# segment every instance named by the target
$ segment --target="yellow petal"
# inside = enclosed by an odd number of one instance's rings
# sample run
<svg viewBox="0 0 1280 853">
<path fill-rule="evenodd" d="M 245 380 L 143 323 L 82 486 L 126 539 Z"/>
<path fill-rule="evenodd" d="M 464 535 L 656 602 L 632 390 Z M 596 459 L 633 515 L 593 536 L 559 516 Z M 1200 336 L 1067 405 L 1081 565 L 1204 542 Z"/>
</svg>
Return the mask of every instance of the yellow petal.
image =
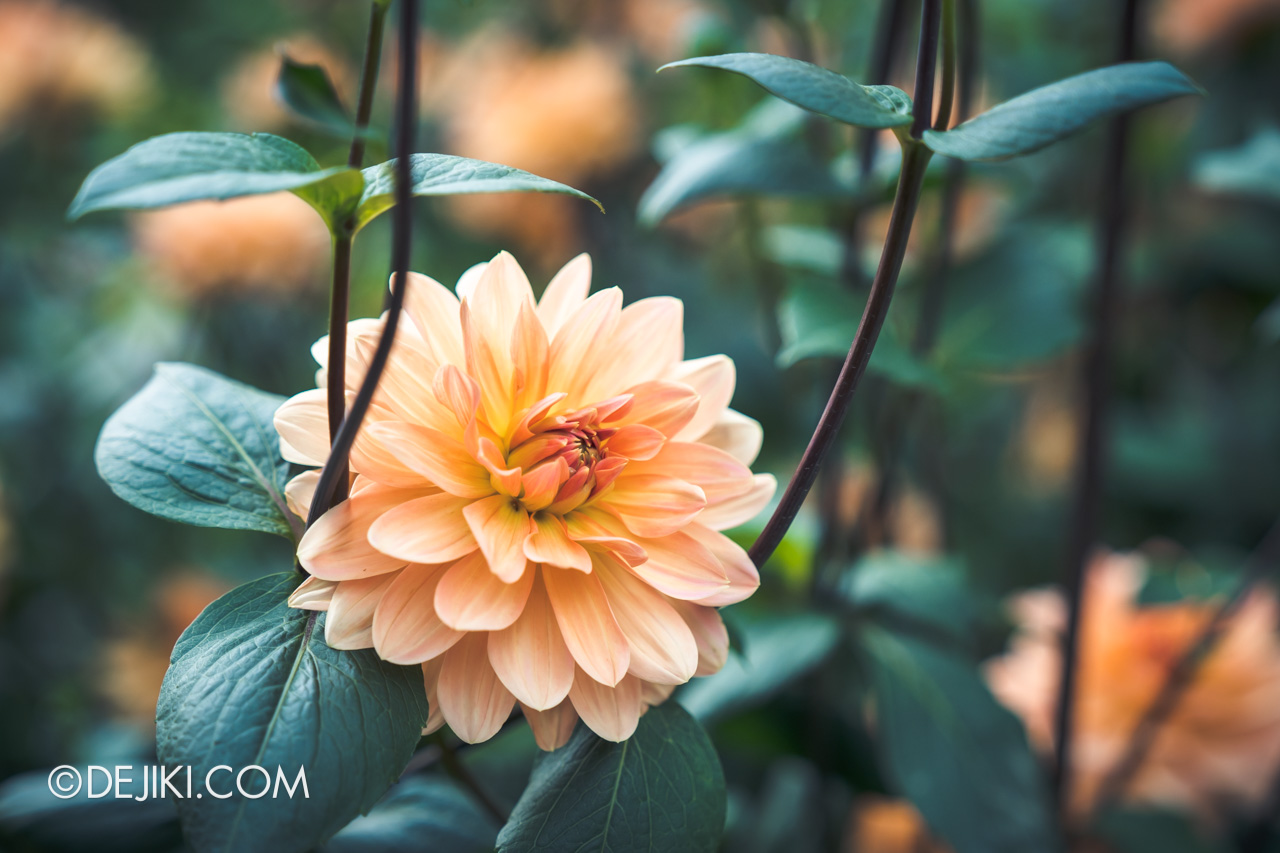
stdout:
<svg viewBox="0 0 1280 853">
<path fill-rule="evenodd" d="M 502 495 L 495 495 L 466 505 L 462 514 L 488 564 L 491 571 L 504 582 L 511 583 L 519 579 L 525 572 L 527 562 L 523 548 L 532 526 L 528 513 L 513 499 Z"/>
<path fill-rule="evenodd" d="M 388 421 L 370 425 L 367 430 L 407 467 L 445 491 L 459 497 L 476 499 L 494 494 L 488 471 L 473 458 L 460 440 L 437 430 L 409 423 Z"/>
<path fill-rule="evenodd" d="M 570 538 L 564 522 L 560 517 L 549 513 L 539 513 L 532 516 L 533 528 L 524 543 L 523 550 L 527 559 L 536 563 L 543 563 L 564 568 L 570 568 L 585 572 L 591 571 L 591 558 L 585 549 Z"/>
</svg>

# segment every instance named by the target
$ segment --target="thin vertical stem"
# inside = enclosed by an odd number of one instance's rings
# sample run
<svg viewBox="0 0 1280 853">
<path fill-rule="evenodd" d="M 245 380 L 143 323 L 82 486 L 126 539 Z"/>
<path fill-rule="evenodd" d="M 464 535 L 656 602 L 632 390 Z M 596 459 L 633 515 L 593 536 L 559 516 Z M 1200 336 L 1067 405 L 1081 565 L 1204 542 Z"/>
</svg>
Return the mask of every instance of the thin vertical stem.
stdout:
<svg viewBox="0 0 1280 853">
<path fill-rule="evenodd" d="M 312 524 L 333 505 L 340 488 L 346 485 L 350 451 L 386 365 L 399 324 L 410 259 L 412 234 L 412 191 L 411 164 L 417 120 L 417 64 L 418 0 L 401 0 L 399 57 L 400 62 L 396 109 L 394 173 L 395 177 L 392 246 L 393 283 L 387 320 L 366 373 L 348 414 L 335 437 L 329 459 L 322 470 L 309 512 L 308 525 Z"/>
<path fill-rule="evenodd" d="M 1084 365 L 1083 386 L 1085 423 L 1082 431 L 1066 560 L 1066 585 L 1068 609 L 1055 727 L 1056 760 L 1052 781 L 1060 813 L 1065 813 L 1070 790 L 1072 728 L 1086 567 L 1097 536 L 1098 521 L 1108 440 L 1109 381 L 1120 283 L 1119 278 L 1127 221 L 1126 181 L 1129 116 L 1123 115 L 1112 121 L 1106 147 L 1099 219 L 1097 274 L 1091 296 L 1091 336 Z M 1119 62 L 1131 61 L 1136 57 L 1137 25 L 1137 0 L 1124 0 L 1117 58 Z"/>
<path fill-rule="evenodd" d="M 351 257 L 353 237 L 350 223 L 345 221 L 338 225 L 338 232 L 334 235 L 327 363 L 327 411 L 331 445 L 336 439 L 345 416 L 345 372 L 349 307 Z M 347 160 L 349 168 L 360 168 L 363 163 L 365 143 L 377 81 L 387 6 L 378 0 L 371 4 L 371 10 L 352 139 Z M 340 475 L 334 497 L 336 503 L 346 498 L 347 478 Z"/>
</svg>

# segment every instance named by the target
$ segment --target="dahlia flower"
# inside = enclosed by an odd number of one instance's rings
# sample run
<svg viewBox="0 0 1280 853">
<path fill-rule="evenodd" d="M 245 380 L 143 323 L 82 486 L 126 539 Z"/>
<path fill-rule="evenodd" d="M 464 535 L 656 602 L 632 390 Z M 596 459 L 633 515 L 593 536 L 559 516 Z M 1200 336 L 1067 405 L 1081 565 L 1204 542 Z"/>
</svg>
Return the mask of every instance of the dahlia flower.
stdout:
<svg viewBox="0 0 1280 853">
<path fill-rule="evenodd" d="M 601 737 L 619 742 L 632 734 L 643 711 L 692 677 L 717 671 L 725 660 L 729 640 L 716 608 L 745 599 L 758 587 L 759 576 L 746 553 L 720 531 L 748 520 L 765 507 L 776 485 L 772 477 L 749 471 L 763 438 L 758 423 L 728 408 L 735 380 L 733 363 L 723 356 L 683 360 L 682 303 L 662 296 L 624 307 L 616 287 L 588 296 L 591 266 L 585 254 L 561 269 L 536 305 L 526 275 L 505 252 L 462 277 L 455 294 L 426 276 L 410 274 L 399 335 L 368 416 L 351 451 L 351 497 L 319 518 L 299 543 L 298 560 L 312 575 L 290 599 L 294 607 L 327 610 L 326 641 L 336 649 L 370 648 L 394 664 L 422 664 L 431 707 L 430 731 L 447 722 L 462 739 L 474 743 L 493 737 L 518 701 L 544 750 L 563 745 L 579 717 Z M 329 451 L 324 388 L 289 399 L 275 415 L 284 456 L 303 465 L 322 465 Z M 366 318 L 349 324 L 347 394 L 354 395 L 380 333 L 382 322 Z M 319 477 L 313 470 L 295 477 L 288 490 L 293 506 L 305 510 Z M 313 350 L 323 367 L 326 340 Z"/>
<path fill-rule="evenodd" d="M 1269 590 L 1254 590 L 1235 614 L 1161 728 L 1126 792 L 1128 800 L 1145 805 L 1186 809 L 1208 820 L 1221 819 L 1225 809 L 1263 803 L 1280 760 L 1280 638 L 1276 638 L 1277 602 Z M 1106 554 L 1093 561 L 1086 578 L 1072 756 L 1074 782 L 1071 807 L 1079 815 L 1093 808 L 1100 785 L 1128 749 L 1132 734 L 1169 677 L 1171 670 L 1201 634 L 1216 608 L 1216 603 L 1189 601 L 1144 606 L 1136 600 L 1145 576 L 1145 561 L 1140 555 Z M 1008 654 L 988 663 L 986 675 L 996 697 L 1023 719 L 1033 746 L 1051 753 L 1066 604 L 1056 590 L 1038 590 L 1019 595 L 1012 604 L 1018 627 Z"/>
</svg>

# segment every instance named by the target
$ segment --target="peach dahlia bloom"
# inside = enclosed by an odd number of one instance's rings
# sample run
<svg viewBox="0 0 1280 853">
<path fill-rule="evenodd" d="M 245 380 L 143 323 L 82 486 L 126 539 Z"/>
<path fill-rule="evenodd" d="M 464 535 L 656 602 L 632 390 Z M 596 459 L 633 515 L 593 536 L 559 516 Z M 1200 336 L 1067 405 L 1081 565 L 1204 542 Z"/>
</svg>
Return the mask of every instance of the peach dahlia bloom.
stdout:
<svg viewBox="0 0 1280 853">
<path fill-rule="evenodd" d="M 591 265 L 584 254 L 562 269 L 536 304 L 526 275 L 506 252 L 463 276 L 456 295 L 426 276 L 410 275 L 397 343 L 351 455 L 351 497 L 316 521 L 300 542 L 297 558 L 312 575 L 290 599 L 294 607 L 326 610 L 326 642 L 338 649 L 373 648 L 388 662 L 423 665 L 431 706 L 430 731 L 446 722 L 469 743 L 492 738 L 519 701 L 541 747 L 551 750 L 565 743 L 578 717 L 600 736 L 617 742 L 631 736 L 645 707 L 663 701 L 677 685 L 721 668 L 729 642 L 716 608 L 745 599 L 760 579 L 745 552 L 720 532 L 756 516 L 773 494 L 775 480 L 749 471 L 763 438 L 758 423 L 728 408 L 735 381 L 733 362 L 723 356 L 683 360 L 682 303 L 666 296 L 642 300 L 624 308 L 617 287 L 589 295 Z M 275 415 L 286 459 L 320 466 L 329 453 L 325 389 L 294 396 Z M 380 320 L 351 322 L 346 393 L 354 395 L 381 330 Z M 298 510 L 307 506 L 319 475 L 312 470 L 291 481 L 288 497 Z M 322 362 L 327 341 L 314 348 Z"/>
</svg>

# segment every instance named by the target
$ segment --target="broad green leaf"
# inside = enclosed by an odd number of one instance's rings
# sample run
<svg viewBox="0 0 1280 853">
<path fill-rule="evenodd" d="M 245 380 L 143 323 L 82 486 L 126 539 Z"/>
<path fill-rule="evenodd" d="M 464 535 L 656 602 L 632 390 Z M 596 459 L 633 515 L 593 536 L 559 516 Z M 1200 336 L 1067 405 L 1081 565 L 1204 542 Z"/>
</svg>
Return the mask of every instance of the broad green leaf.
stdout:
<svg viewBox="0 0 1280 853">
<path fill-rule="evenodd" d="M 429 153 L 411 154 L 411 170 L 414 196 L 437 196 L 488 193 L 521 192 L 534 192 L 567 194 L 593 202 L 603 213 L 604 209 L 596 199 L 569 186 L 508 166 L 458 156 Z M 394 159 L 363 170 L 364 188 L 355 217 L 355 230 L 359 229 L 394 205 Z"/>
<path fill-rule="evenodd" d="M 402 773 L 417 743 L 428 714 L 421 667 L 400 667 L 381 661 L 373 650 L 337 651 L 323 643 L 323 614 L 289 608 L 286 599 L 302 579 L 292 572 L 267 576 L 235 589 L 209 606 L 184 633 L 175 647 L 157 708 L 157 748 L 161 764 L 191 766 L 194 797 L 178 801 L 186 844 L 195 851 L 301 853 L 328 839 L 358 814 L 368 812 Z M 219 771 L 205 787 L 209 772 L 220 764 L 237 769 L 261 766 L 271 775 L 271 793 L 256 800 L 234 793 L 233 776 Z M 248 773 L 241 785 L 253 795 L 265 790 L 261 773 Z M 298 783 L 299 768 L 305 768 L 306 798 L 299 787 L 291 797 L 280 783 L 281 773 L 287 786 Z M 232 791 L 231 798 L 214 797 Z"/>
<path fill-rule="evenodd" d="M 843 359 L 849 351 L 863 310 L 862 299 L 830 282 L 820 284 L 794 283 L 778 305 L 778 323 L 783 346 L 777 356 L 777 364 L 784 369 L 806 359 L 820 357 Z M 866 368 L 904 386 L 943 388 L 943 379 L 932 367 L 916 358 L 900 340 L 891 324 L 885 323 Z"/>
<path fill-rule="evenodd" d="M 816 158 L 798 135 L 804 113 L 784 102 L 769 99 L 737 129 L 692 140 L 671 156 L 639 201 L 639 222 L 647 226 L 656 225 L 677 209 L 704 200 L 729 196 L 829 196 L 850 194 L 853 190 L 836 179 L 831 169 Z M 767 112 L 772 120 L 761 122 Z"/>
<path fill-rule="evenodd" d="M 128 758 L 132 770 L 121 776 L 121 798 L 100 795 L 114 780 L 105 774 L 101 765 L 91 772 L 87 764 L 40 770 L 11 777 L 0 784 L 0 849 L 21 851 L 28 850 L 44 853 L 78 853 L 89 849 L 99 853 L 171 853 L 181 847 L 181 836 L 174 799 L 149 797 L 150 776 L 144 785 L 141 767 L 153 763 L 143 757 Z M 58 792 L 72 795 L 65 798 L 54 797 L 50 784 L 55 772 L 59 774 Z M 125 760 L 111 762 L 112 768 Z"/>
<path fill-rule="evenodd" d="M 290 190 L 314 206 L 332 229 L 359 195 L 363 181 L 358 172 L 345 166 L 323 169 L 306 150 L 284 138 L 269 134 L 186 132 L 163 135 L 145 141 L 95 168 L 84 181 L 67 214 L 73 220 L 93 211 L 112 209 L 148 209 L 197 200 L 223 200 L 235 197 Z"/>
<path fill-rule="evenodd" d="M 863 557 L 845 573 L 840 582 L 840 591 L 850 604 L 873 617 L 880 615 L 888 617 L 890 625 L 897 619 L 905 620 L 907 629 L 914 626 L 945 635 L 961 645 L 970 644 L 976 614 L 974 604 L 966 588 L 963 573 L 955 561 L 942 558 L 921 558 L 900 551 L 880 550 Z"/>
<path fill-rule="evenodd" d="M 581 723 L 566 746 L 539 758 L 527 788 L 498 837 L 498 850 L 507 853 L 534 851 L 609 851 L 613 853 L 650 853 L 657 851 L 708 853 L 717 849 L 725 821 L 726 797 L 723 773 L 713 745 L 699 724 L 673 701 L 647 710 L 633 736 L 620 744 L 600 739 Z"/>
<path fill-rule="evenodd" d="M 1259 132 L 1245 144 L 1236 148 L 1211 152 L 1203 155 L 1195 165 L 1194 180 L 1199 186 L 1212 191 L 1280 202 L 1280 129 L 1269 127 Z"/>
<path fill-rule="evenodd" d="M 717 674 L 691 681 L 676 694 L 678 702 L 699 720 L 711 720 L 764 702 L 788 684 L 818 666 L 834 648 L 839 636 L 839 629 L 834 620 L 816 612 L 742 624 L 743 638 L 740 655 L 732 655 Z"/>
<path fill-rule="evenodd" d="M 934 833 L 960 853 L 1016 853 L 1057 850 L 1054 826 L 1040 768 L 1030 749 L 1019 720 L 992 697 L 973 663 L 915 639 L 870 627 L 863 633 L 874 673 L 876 715 L 883 770 L 899 792 L 914 803 Z"/>
<path fill-rule="evenodd" d="M 693 58 L 667 64 L 660 69 L 692 66 L 723 69 L 747 77 L 771 93 L 804 109 L 852 125 L 870 128 L 893 128 L 911 124 L 912 100 L 901 90 L 891 86 L 862 86 L 839 74 L 813 64 L 777 55 L 757 53 L 734 53 L 724 55 Z"/>
<path fill-rule="evenodd" d="M 1123 810 L 1109 809 L 1095 819 L 1091 828 L 1116 853 L 1228 853 L 1232 848 L 1204 827 L 1197 824 L 1193 817 L 1176 812 L 1151 809 L 1135 810 Z M 1267 849 L 1274 853 L 1274 846 Z"/>
<path fill-rule="evenodd" d="M 1180 71 L 1164 61 L 1116 65 L 1084 73 L 1034 90 L 1003 103 L 948 131 L 925 131 L 924 143 L 938 153 L 964 160 L 1001 160 L 1032 153 L 1074 134 L 1095 121 L 1127 111 L 1187 95 L 1200 94 L 1201 90 Z"/>
<path fill-rule="evenodd" d="M 283 496 L 290 466 L 281 455 L 272 416 L 284 400 L 191 364 L 165 363 L 157 365 L 152 379 L 104 423 L 94 457 L 100 476 L 120 498 L 138 508 L 163 518 L 199 526 L 270 532 L 290 537 L 300 532 L 300 522 L 288 510 Z"/>
<path fill-rule="evenodd" d="M 434 775 L 408 777 L 400 782 L 366 815 L 356 818 L 323 846 L 322 853 L 419 853 L 426 848 L 453 853 L 488 853 L 494 849 L 498 830 L 492 817 L 450 780 Z"/>
<path fill-rule="evenodd" d="M 338 134 L 349 136 L 354 128 L 354 123 L 343 106 L 334 86 L 324 68 L 319 65 L 298 63 L 287 55 L 281 55 L 281 66 L 276 85 L 276 94 L 297 115 Z"/>
</svg>

